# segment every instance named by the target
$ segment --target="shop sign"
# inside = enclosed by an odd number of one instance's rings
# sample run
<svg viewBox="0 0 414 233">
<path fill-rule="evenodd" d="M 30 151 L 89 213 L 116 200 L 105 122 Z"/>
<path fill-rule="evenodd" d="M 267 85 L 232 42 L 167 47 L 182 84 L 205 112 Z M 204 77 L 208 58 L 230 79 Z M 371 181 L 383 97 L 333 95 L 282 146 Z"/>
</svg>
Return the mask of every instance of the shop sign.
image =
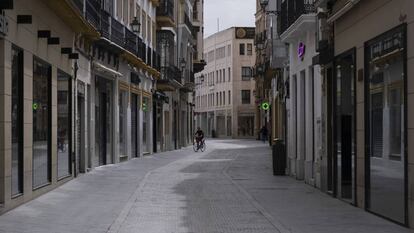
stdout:
<svg viewBox="0 0 414 233">
<path fill-rule="evenodd" d="M 302 59 L 303 59 L 305 55 L 306 47 L 304 43 L 300 42 L 298 46 L 298 57 Z"/>
<path fill-rule="evenodd" d="M 8 21 L 4 13 L 4 10 L 0 15 L 0 36 L 6 36 L 8 32 Z"/>
</svg>

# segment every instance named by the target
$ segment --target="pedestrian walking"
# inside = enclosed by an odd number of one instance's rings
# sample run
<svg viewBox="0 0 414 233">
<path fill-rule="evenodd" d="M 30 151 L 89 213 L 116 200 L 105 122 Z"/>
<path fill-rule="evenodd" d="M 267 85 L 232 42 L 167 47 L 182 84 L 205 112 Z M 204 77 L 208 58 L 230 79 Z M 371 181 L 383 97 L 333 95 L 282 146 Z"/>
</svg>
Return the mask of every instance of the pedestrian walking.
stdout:
<svg viewBox="0 0 414 233">
<path fill-rule="evenodd" d="M 265 143 L 268 138 L 268 130 L 266 126 L 263 126 L 260 131 L 262 141 Z"/>
</svg>

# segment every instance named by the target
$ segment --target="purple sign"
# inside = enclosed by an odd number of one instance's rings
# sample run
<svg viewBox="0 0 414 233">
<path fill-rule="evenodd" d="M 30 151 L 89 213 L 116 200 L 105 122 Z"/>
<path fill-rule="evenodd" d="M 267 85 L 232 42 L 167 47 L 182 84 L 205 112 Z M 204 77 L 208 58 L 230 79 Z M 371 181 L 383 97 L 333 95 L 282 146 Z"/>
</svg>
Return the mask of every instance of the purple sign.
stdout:
<svg viewBox="0 0 414 233">
<path fill-rule="evenodd" d="M 300 42 L 298 46 L 298 56 L 299 58 L 303 58 L 305 54 L 305 51 L 306 47 L 304 43 Z"/>
</svg>

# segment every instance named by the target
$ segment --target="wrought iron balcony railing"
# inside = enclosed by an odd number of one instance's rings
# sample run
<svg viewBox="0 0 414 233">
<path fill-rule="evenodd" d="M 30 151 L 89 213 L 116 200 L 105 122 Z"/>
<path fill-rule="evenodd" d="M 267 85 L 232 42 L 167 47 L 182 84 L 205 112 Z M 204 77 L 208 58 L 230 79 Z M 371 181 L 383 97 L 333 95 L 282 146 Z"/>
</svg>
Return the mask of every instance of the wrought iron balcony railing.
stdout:
<svg viewBox="0 0 414 233">
<path fill-rule="evenodd" d="M 100 25 L 100 32 L 102 36 L 108 39 L 111 39 L 110 34 L 111 34 L 111 30 L 110 23 L 111 17 L 109 13 L 103 10 L 101 10 Z"/>
<path fill-rule="evenodd" d="M 125 41 L 124 32 L 125 26 L 114 18 L 112 16 L 111 21 L 111 40 L 115 43 L 122 47 L 124 47 Z"/>
<path fill-rule="evenodd" d="M 157 16 L 166 16 L 170 18 L 173 18 L 174 16 L 174 4 L 173 0 L 161 0 L 157 9 Z"/>
<path fill-rule="evenodd" d="M 86 20 L 90 23 L 97 29 L 99 30 L 100 28 L 100 2 L 99 2 L 96 0 L 86 0 L 85 15 Z"/>
<path fill-rule="evenodd" d="M 162 78 L 166 80 L 174 80 L 179 83 L 181 84 L 182 82 L 182 75 L 180 70 L 175 66 L 171 64 L 167 65 L 168 66 L 162 66 L 160 67 L 160 71 L 162 75 Z"/>
<path fill-rule="evenodd" d="M 133 32 L 126 28 L 125 29 L 125 47 L 127 50 L 135 55 L 137 55 L 138 51 L 137 40 L 138 42 L 138 36 Z"/>
<path fill-rule="evenodd" d="M 300 16 L 305 14 L 316 13 L 316 8 L 314 5 L 314 0 L 292 0 L 290 1 L 286 1 L 282 2 L 281 7 L 281 13 L 280 15 L 281 19 L 280 34 L 281 34 L 287 30 Z"/>
</svg>

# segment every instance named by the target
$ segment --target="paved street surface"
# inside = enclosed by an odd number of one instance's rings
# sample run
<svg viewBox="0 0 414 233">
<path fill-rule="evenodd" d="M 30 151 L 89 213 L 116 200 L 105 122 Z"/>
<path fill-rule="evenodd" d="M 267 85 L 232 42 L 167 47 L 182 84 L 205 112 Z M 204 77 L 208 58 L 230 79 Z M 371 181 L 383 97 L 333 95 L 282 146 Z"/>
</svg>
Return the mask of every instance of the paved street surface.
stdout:
<svg viewBox="0 0 414 233">
<path fill-rule="evenodd" d="M 71 181 L 57 189 L 9 212 L 0 217 L 0 232 L 5 233 L 73 233 L 77 232 L 146 233 L 279 233 L 291 232 L 298 233 L 343 233 L 392 233 L 413 232 L 375 216 L 329 196 L 301 182 L 288 177 L 272 177 L 270 150 L 262 142 L 242 140 L 209 141 L 207 143 L 207 153 L 194 153 L 191 148 L 140 158 L 119 164 L 102 167 Z"/>
</svg>

